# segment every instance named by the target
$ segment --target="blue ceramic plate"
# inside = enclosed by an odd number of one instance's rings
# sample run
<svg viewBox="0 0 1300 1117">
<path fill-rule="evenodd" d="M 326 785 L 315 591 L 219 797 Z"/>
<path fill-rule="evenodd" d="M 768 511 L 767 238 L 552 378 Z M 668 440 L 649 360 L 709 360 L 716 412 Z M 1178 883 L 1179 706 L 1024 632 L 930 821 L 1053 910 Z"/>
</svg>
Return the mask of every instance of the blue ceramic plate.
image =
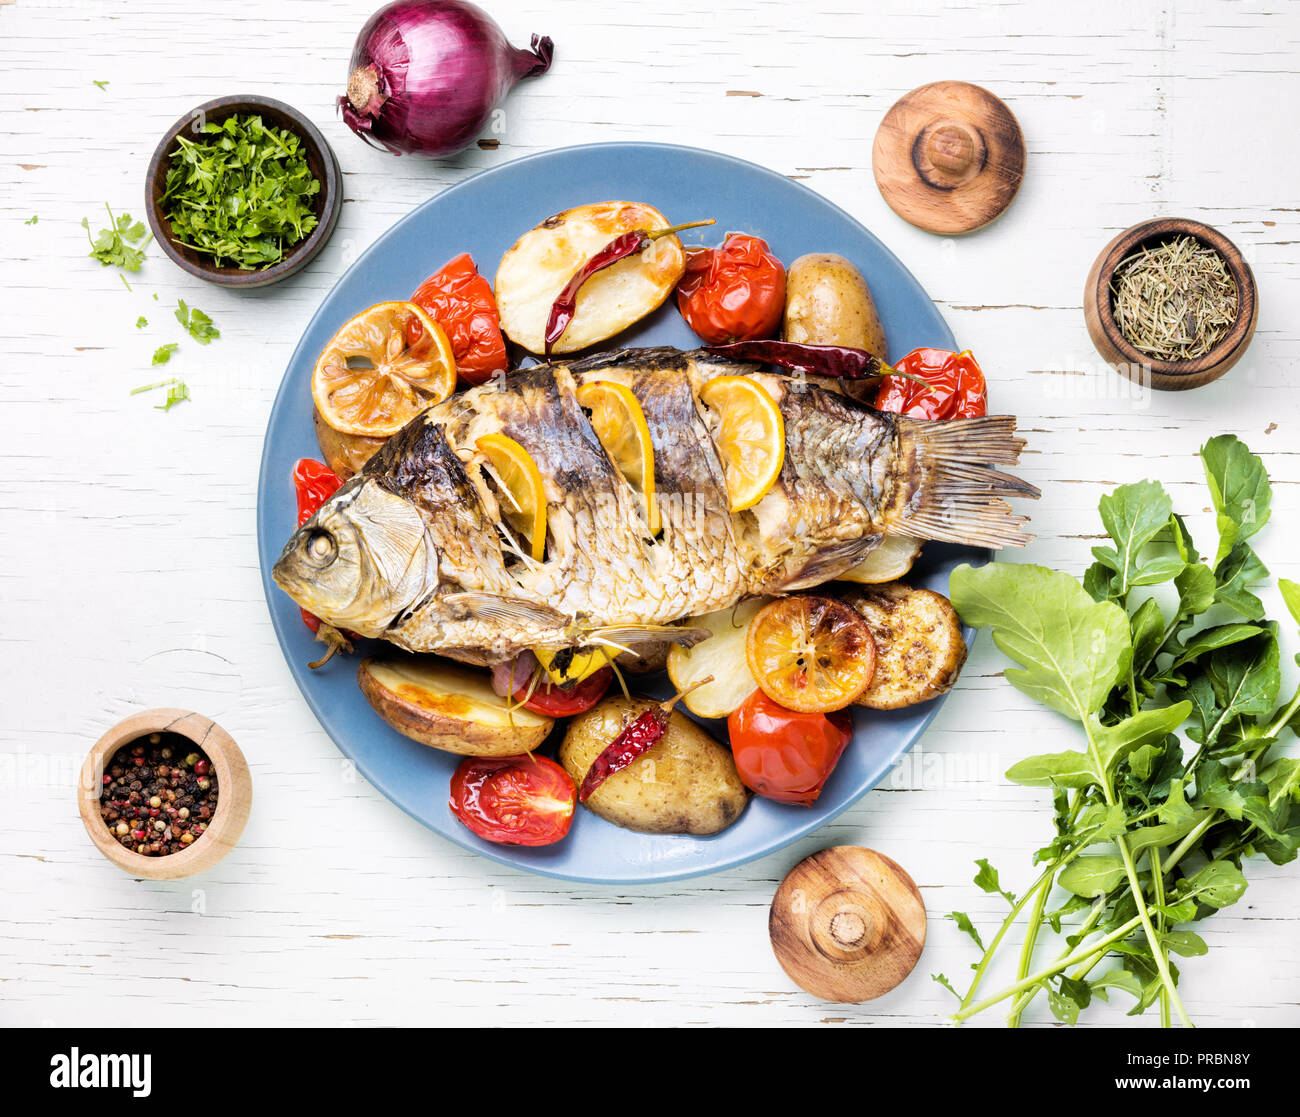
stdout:
<svg viewBox="0 0 1300 1117">
<path fill-rule="evenodd" d="M 734 826 L 713 838 L 644 835 L 613 826 L 580 808 L 568 838 L 550 848 L 530 849 L 488 844 L 470 833 L 448 812 L 448 785 L 459 758 L 416 744 L 392 730 L 373 712 L 355 683 L 355 660 L 340 656 L 316 673 L 306 667 L 321 651 L 300 619 L 298 607 L 271 581 L 270 569 L 296 522 L 291 470 L 300 457 L 320 457 L 311 419 L 310 377 L 317 355 L 340 324 L 376 301 L 406 299 L 422 280 L 454 255 L 469 250 L 488 278 L 514 239 L 549 215 L 588 202 L 619 199 L 647 202 L 677 222 L 713 216 L 718 226 L 686 234 L 687 243 L 717 243 L 723 231 L 745 231 L 765 238 L 776 255 L 787 263 L 810 251 L 832 251 L 850 258 L 864 274 L 877 302 L 893 358 L 921 345 L 954 348 L 952 335 L 918 282 L 876 238 L 849 215 L 803 186 L 757 165 L 701 150 L 667 145 L 629 143 L 582 146 L 527 157 L 479 174 L 431 199 L 388 230 L 340 279 L 313 318 L 288 365 L 268 424 L 258 489 L 258 540 L 263 582 L 275 630 L 291 671 L 311 708 L 339 748 L 384 795 L 423 824 L 461 846 L 534 873 L 587 882 L 630 883 L 681 879 L 732 867 L 780 849 L 839 815 L 879 781 L 920 736 L 944 699 L 889 714 L 857 710 L 857 733 L 814 808 L 791 807 L 755 797 Z M 695 347 L 697 342 L 670 302 L 610 345 Z M 979 550 L 930 545 L 909 580 L 945 592 L 949 571 L 960 562 L 985 557 Z"/>
</svg>

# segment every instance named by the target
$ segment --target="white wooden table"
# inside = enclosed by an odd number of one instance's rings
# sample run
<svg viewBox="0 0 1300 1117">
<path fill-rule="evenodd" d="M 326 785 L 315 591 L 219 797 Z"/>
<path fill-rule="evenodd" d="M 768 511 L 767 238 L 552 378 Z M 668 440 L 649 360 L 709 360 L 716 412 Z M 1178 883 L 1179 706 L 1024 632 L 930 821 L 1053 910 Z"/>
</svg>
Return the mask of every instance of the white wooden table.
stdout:
<svg viewBox="0 0 1300 1117">
<path fill-rule="evenodd" d="M 267 414 L 287 357 L 321 297 L 360 249 L 419 202 L 476 171 L 531 152 L 588 141 L 638 139 L 694 144 L 751 159 L 805 182 L 861 219 L 916 272 L 962 343 L 980 354 L 997 407 L 1018 413 L 1031 441 L 1023 473 L 1045 490 L 1028 559 L 1081 571 L 1096 532 L 1095 501 L 1111 485 L 1152 475 L 1206 533 L 1197 446 L 1218 431 L 1234 431 L 1265 456 L 1275 484 L 1275 517 L 1260 546 L 1275 575 L 1300 577 L 1300 402 L 1293 372 L 1300 358 L 1300 150 L 1292 140 L 1300 9 L 1295 3 L 1185 3 L 839 2 L 498 0 L 489 5 L 516 44 L 541 31 L 557 42 L 554 70 L 510 98 L 499 146 L 438 163 L 371 152 L 334 115 L 353 37 L 377 0 L 226 0 L 205 10 L 164 0 L 0 0 L 0 315 L 3 321 L 0 576 L 4 606 L 0 760 L 0 1024 L 96 1024 L 201 1001 L 211 1023 L 935 1024 L 951 1002 L 928 973 L 966 974 L 972 949 L 943 913 L 959 907 L 989 927 L 999 907 L 970 884 L 974 857 L 989 856 L 1015 888 L 1051 827 L 1045 796 L 1006 784 L 1003 769 L 1067 729 L 1001 680 L 999 655 L 983 640 L 922 746 L 883 785 L 823 831 L 758 863 L 681 885 L 606 889 L 547 881 L 489 863 L 424 830 L 349 771 L 297 692 L 272 634 L 259 579 L 253 526 L 255 482 Z M 334 241 L 305 274 L 259 295 L 230 294 L 187 277 L 154 249 L 128 294 L 115 272 L 88 259 L 82 216 L 98 229 L 104 204 L 140 215 L 145 163 L 163 127 L 205 98 L 241 91 L 271 93 L 305 110 L 325 132 L 344 166 L 347 200 Z M 1216 224 L 1242 247 L 1257 273 L 1262 305 L 1254 348 L 1229 377 L 1190 394 L 1139 394 L 1099 363 L 1084 331 L 1080 294 L 1090 260 L 1119 228 L 1155 214 L 1181 214 Z M 240 846 L 215 870 L 189 883 L 138 883 L 106 863 L 87 842 L 74 803 L 75 772 L 91 740 L 132 709 L 178 704 L 212 715 L 240 741 L 254 769 L 257 807 Z M 777 881 L 801 856 L 833 843 L 868 844 L 897 858 L 919 882 L 931 916 L 929 948 L 910 981 L 871 1006 L 828 1006 L 794 988 L 767 947 L 766 911 Z M 941 77 L 974 80 L 1002 95 L 1021 121 L 1029 148 L 1028 178 L 1014 206 L 995 226 L 963 240 L 936 239 L 896 219 L 874 188 L 870 142 L 883 112 L 904 91 Z M 1203 926 L 1211 955 L 1183 964 L 1185 1002 L 1201 1024 L 1300 1024 L 1300 872 L 1261 865 L 1243 902 Z M 165 414 L 129 390 L 158 378 L 150 353 L 180 335 L 170 315 L 179 297 L 210 313 L 223 336 L 204 350 L 188 342 L 165 372 L 188 380 L 194 400 Z"/>
</svg>

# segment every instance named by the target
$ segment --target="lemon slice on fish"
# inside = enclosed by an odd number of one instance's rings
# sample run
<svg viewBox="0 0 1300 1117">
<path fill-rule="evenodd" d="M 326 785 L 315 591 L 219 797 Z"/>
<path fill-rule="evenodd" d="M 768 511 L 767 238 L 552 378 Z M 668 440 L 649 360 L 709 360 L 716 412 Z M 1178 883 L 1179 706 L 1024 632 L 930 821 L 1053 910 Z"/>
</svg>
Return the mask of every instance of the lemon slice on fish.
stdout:
<svg viewBox="0 0 1300 1117">
<path fill-rule="evenodd" d="M 783 464 L 785 447 L 784 424 L 779 408 L 765 388 L 751 378 L 740 376 L 723 376 L 707 381 L 700 393 L 700 400 L 718 416 L 719 424 L 714 433 L 715 442 L 722 458 L 731 512 L 737 512 L 756 505 L 777 480 Z"/>
<path fill-rule="evenodd" d="M 503 434 L 493 433 L 479 437 L 475 447 L 487 459 L 487 464 L 503 491 L 501 510 L 507 523 L 530 549 L 531 557 L 539 562 L 544 558 L 547 526 L 547 507 L 542 476 L 533 458 L 517 441 Z"/>
<path fill-rule="evenodd" d="M 592 424 L 596 434 L 615 466 L 626 479 L 643 493 L 646 501 L 649 531 L 654 534 L 660 530 L 660 519 L 655 494 L 654 454 L 649 429 L 640 402 L 627 386 L 611 381 L 591 381 L 579 387 L 576 394 L 579 404 L 590 412 Z"/>
<path fill-rule="evenodd" d="M 383 302 L 370 307 L 344 324 L 324 347 L 314 370 L 311 385 L 313 399 L 324 422 L 336 431 L 348 435 L 385 438 L 395 433 L 420 411 L 449 397 L 456 385 L 456 363 L 447 333 L 420 307 L 410 302 Z"/>
</svg>

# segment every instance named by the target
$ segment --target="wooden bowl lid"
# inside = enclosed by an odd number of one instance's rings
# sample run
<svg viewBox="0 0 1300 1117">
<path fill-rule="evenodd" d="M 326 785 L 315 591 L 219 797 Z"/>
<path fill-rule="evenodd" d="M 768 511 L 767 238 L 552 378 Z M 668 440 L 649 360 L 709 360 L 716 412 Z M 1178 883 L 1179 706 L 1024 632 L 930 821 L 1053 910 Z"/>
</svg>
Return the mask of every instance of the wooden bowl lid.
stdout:
<svg viewBox="0 0 1300 1117">
<path fill-rule="evenodd" d="M 941 81 L 916 88 L 892 105 L 879 126 L 873 146 L 873 167 L 876 183 L 887 203 L 904 220 L 927 231 L 948 235 L 967 233 L 986 225 L 1000 215 L 1016 196 L 1023 178 L 1026 156 L 1023 134 L 1013 113 L 1001 100 L 980 86 L 958 81 Z"/>
<path fill-rule="evenodd" d="M 796 865 L 779 886 L 769 913 L 769 933 L 775 955 L 788 976 L 804 990 L 824 1000 L 849 1004 L 872 1000 L 892 990 L 908 976 L 919 958 L 926 939 L 927 921 L 924 905 L 914 881 L 896 862 L 878 852 L 861 847 L 841 846 L 819 851 Z"/>
</svg>

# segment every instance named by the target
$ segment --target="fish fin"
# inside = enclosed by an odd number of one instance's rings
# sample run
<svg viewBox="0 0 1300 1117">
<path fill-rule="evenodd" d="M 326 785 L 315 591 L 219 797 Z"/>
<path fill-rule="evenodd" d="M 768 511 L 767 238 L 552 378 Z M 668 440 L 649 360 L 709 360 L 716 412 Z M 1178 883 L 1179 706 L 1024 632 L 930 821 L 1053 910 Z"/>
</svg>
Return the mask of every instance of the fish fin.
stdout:
<svg viewBox="0 0 1300 1117">
<path fill-rule="evenodd" d="M 990 467 L 987 463 L 1016 464 L 1025 441 L 1015 436 L 1015 417 L 996 416 L 944 421 L 913 420 L 905 417 L 897 420 L 902 462 L 911 464 L 906 474 L 917 479 L 906 493 L 896 519 L 891 519 L 889 531 L 909 537 L 996 548 L 1026 545 L 1034 537 L 1023 530 L 1028 517 L 1013 515 L 1006 498 L 1037 498 L 1041 493 L 1036 487 L 1012 475 Z"/>
<path fill-rule="evenodd" d="M 623 624 L 599 626 L 577 626 L 581 641 L 617 648 L 621 651 L 628 651 L 642 644 L 674 643 L 688 648 L 711 636 L 710 630 L 674 625 L 650 624 Z"/>
<path fill-rule="evenodd" d="M 514 598 L 505 597 L 479 591 L 457 591 L 440 595 L 441 601 L 454 608 L 462 609 L 477 618 L 491 622 L 522 627 L 563 627 L 570 620 L 567 616 L 548 606 Z"/>
</svg>

